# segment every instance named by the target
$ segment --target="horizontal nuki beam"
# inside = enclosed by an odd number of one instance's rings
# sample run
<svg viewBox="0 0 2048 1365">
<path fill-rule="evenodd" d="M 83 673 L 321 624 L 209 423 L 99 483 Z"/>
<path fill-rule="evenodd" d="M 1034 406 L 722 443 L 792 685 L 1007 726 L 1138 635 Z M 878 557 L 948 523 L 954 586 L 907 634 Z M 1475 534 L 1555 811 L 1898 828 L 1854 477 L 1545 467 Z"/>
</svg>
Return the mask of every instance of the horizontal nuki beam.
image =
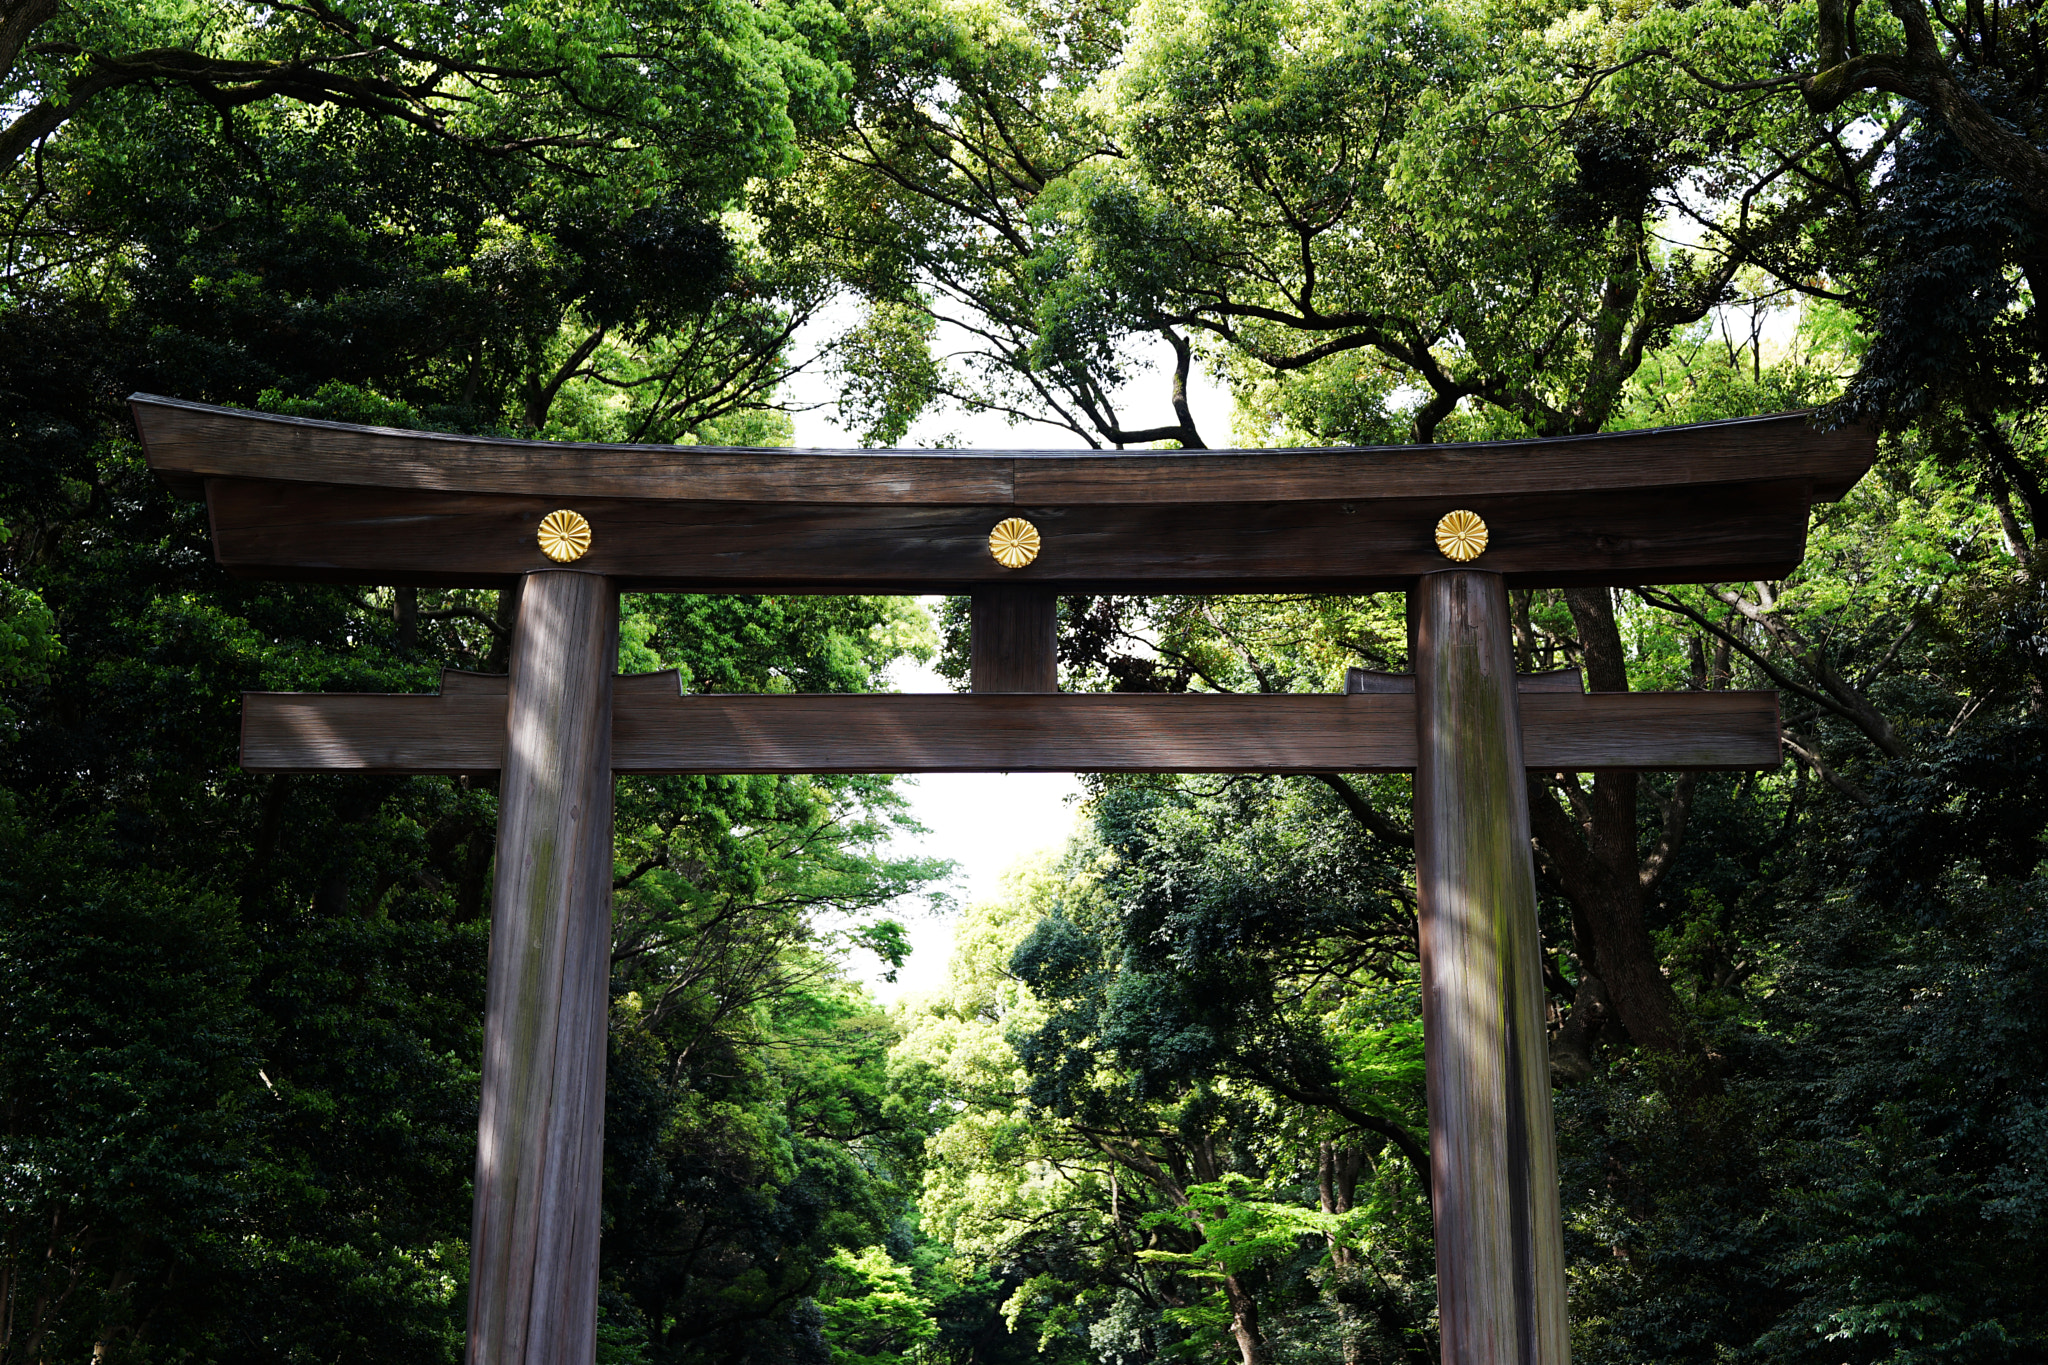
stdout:
<svg viewBox="0 0 2048 1365">
<path fill-rule="evenodd" d="M 1069 592 L 1356 592 L 1406 588 L 1418 576 L 1452 567 L 1434 540 L 1437 522 L 1452 510 L 1475 511 L 1487 525 L 1486 547 L 1470 565 L 1521 587 L 1734 580 L 1785 575 L 1802 558 L 1809 504 L 1841 496 L 1869 466 L 1875 446 L 1869 430 L 1814 431 L 1803 414 L 1583 437 L 1437 446 L 1126 452 L 748 450 L 533 442 L 409 432 L 285 418 L 138 395 L 130 401 L 151 469 L 175 488 L 207 497 L 217 559 L 240 576 L 428 586 L 504 586 L 525 573 L 554 568 L 536 540 L 541 519 L 564 509 L 587 521 L 591 540 L 573 567 L 609 577 L 627 591 L 959 593 L 994 584 Z M 1030 522 L 1040 538 L 1035 560 L 1008 568 L 991 555 L 990 532 L 1013 516 Z"/>
<path fill-rule="evenodd" d="M 1414 694 L 1390 691 L 1334 695 L 1116 694 L 680 694 L 674 673 L 619 678 L 614 695 L 613 766 L 620 773 L 906 773 L 971 771 L 1183 772 L 1403 772 L 1417 764 Z M 241 766 L 255 772 L 459 773 L 492 771 L 502 764 L 506 697 L 504 679 L 450 673 L 438 695 L 245 693 Z M 1768 692 L 1582 694 L 1530 688 L 1520 698 L 1525 764 L 1533 770 L 1772 768 L 1779 764 L 1778 697 Z"/>
</svg>

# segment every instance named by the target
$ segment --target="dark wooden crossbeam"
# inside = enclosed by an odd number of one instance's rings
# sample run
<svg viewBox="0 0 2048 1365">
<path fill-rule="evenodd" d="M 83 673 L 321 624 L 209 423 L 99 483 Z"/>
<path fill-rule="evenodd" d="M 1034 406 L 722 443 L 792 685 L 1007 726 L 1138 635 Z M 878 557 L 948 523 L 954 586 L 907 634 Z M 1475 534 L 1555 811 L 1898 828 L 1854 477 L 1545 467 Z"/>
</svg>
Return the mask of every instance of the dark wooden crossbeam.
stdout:
<svg viewBox="0 0 2048 1365">
<path fill-rule="evenodd" d="M 1402 772 L 1418 765 L 1414 689 L 1343 695 L 1106 694 L 876 695 L 680 695 L 677 674 L 663 673 L 617 679 L 613 696 L 612 768 L 635 774 L 1019 771 L 1166 772 Z M 249 693 L 244 696 L 242 767 L 255 772 L 463 773 L 498 769 L 505 740 L 506 679 L 450 672 L 439 695 Z M 1779 763 L 1778 696 L 1767 692 L 1581 694 L 1546 679 L 1525 679 L 1520 708 L 1525 765 L 1537 771 L 1772 768 Z"/>
<path fill-rule="evenodd" d="M 1478 565 L 1516 586 L 1705 581 L 1784 576 L 1802 558 L 1809 503 L 1838 497 L 1870 463 L 1874 438 L 1862 428 L 1815 433 L 1801 415 L 1582 437 L 1461 445 L 1259 451 L 1109 452 L 818 451 L 596 446 L 459 437 L 275 417 L 139 395 L 130 401 L 151 467 L 175 487 L 207 497 L 218 561 L 238 575 L 385 584 L 501 586 L 550 566 L 535 544 L 534 526 L 559 507 L 588 519 L 593 541 L 577 568 L 607 576 L 625 591 L 968 592 L 989 585 L 1080 591 L 1399 591 L 1446 564 L 1432 540 L 1437 519 L 1455 508 L 1477 512 L 1491 540 Z M 990 529 L 1012 515 L 1031 520 L 1044 539 L 1034 563 L 1006 569 L 988 554 Z"/>
</svg>

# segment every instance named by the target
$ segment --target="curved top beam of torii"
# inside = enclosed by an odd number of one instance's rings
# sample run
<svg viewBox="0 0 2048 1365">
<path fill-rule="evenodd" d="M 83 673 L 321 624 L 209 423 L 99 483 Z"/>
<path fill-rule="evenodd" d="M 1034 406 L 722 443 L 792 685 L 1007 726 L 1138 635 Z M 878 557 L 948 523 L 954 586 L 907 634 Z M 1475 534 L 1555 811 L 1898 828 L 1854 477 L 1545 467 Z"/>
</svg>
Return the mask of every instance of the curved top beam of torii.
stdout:
<svg viewBox="0 0 2048 1365">
<path fill-rule="evenodd" d="M 1864 427 L 1816 431 L 1803 413 L 1591 436 L 1457 445 L 1213 451 L 842 451 L 576 444 L 458 436 L 280 417 L 139 394 L 130 399 L 150 467 L 178 490 L 207 497 L 218 560 L 238 575 L 386 584 L 497 586 L 546 567 L 534 530 L 548 512 L 567 507 L 589 520 L 594 543 L 574 567 L 612 577 L 623 590 L 933 593 L 1002 585 L 1065 591 L 1346 592 L 1397 589 L 1446 566 L 1431 534 L 1440 515 L 1463 507 L 1486 520 L 1491 541 L 1478 564 L 1518 587 L 1782 578 L 1802 558 L 1809 504 L 1841 497 L 1872 463 L 1875 435 Z M 988 553 L 992 527 L 1019 514 L 1039 528 L 1044 548 L 1028 567 L 1007 570 Z"/>
</svg>

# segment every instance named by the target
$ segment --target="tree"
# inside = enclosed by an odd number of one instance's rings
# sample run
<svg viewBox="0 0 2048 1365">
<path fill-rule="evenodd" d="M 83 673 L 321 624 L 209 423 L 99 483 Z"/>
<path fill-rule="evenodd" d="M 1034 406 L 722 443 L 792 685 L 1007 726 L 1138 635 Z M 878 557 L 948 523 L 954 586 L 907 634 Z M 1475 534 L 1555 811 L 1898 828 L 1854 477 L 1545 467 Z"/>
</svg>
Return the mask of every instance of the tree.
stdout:
<svg viewBox="0 0 2048 1365">
<path fill-rule="evenodd" d="M 924 1228 L 969 1265 L 1018 1277 L 1007 1308 L 1014 1330 L 1030 1324 L 1047 1352 L 1087 1339 L 1095 1351 L 1145 1361 L 1217 1349 L 1254 1363 L 1290 1348 L 1320 1352 L 1341 1341 L 1345 1361 L 1429 1355 L 1426 1160 L 1418 1137 L 1422 1080 L 1411 949 L 1390 948 L 1379 891 L 1349 890 L 1344 874 L 1374 856 L 1323 793 L 1257 816 L 1266 785 L 1239 782 L 1211 792 L 1119 788 L 1102 796 L 1096 836 L 1077 841 L 1061 861 L 1022 872 L 1005 902 L 976 908 L 963 928 L 948 994 L 915 1014 L 897 1056 L 950 1120 L 929 1142 Z M 1259 862 L 1282 876 L 1303 868 L 1272 841 L 1298 854 L 1329 839 L 1334 828 L 1346 851 L 1301 891 L 1257 879 Z M 1221 832 L 1249 818 L 1254 828 L 1235 837 Z M 1390 935 L 1407 936 L 1397 910 Z"/>
<path fill-rule="evenodd" d="M 1161 3 L 1063 17 L 1015 8 L 994 22 L 940 6 L 872 16 L 851 127 L 828 142 L 849 237 L 890 281 L 915 282 L 980 339 L 972 367 L 988 387 L 950 390 L 958 399 L 1060 424 L 1093 441 L 1203 443 L 1178 397 L 1174 424 L 1132 430 L 1113 415 L 1131 343 L 1151 335 L 1173 351 L 1179 388 L 1203 338 L 1243 391 L 1350 388 L 1341 406 L 1294 405 L 1344 424 L 1292 430 L 1280 413 L 1246 428 L 1269 438 L 1426 440 L 1475 426 L 1458 413 L 1494 413 L 1475 429 L 1552 434 L 1601 430 L 1643 355 L 1735 293 L 1750 266 L 1795 283 L 1813 274 L 1815 234 L 1861 195 L 1884 141 L 1855 158 L 1839 154 L 1846 125 L 1705 98 L 1683 77 L 1656 84 L 1640 72 L 1608 108 L 1600 91 L 1560 95 L 1569 72 L 1604 57 L 1633 30 L 1508 7 L 1476 9 L 1410 4 Z M 1660 240 L 1656 224 L 1672 212 L 1695 225 L 1690 242 Z M 1705 209 L 1682 186 L 1712 184 Z"/>
<path fill-rule="evenodd" d="M 757 9 L 662 14 L 704 31 L 641 78 L 616 60 L 630 11 L 584 10 L 615 56 L 587 48 L 592 85 L 548 84 L 563 103 L 484 79 L 468 97 L 479 120 L 583 119 L 608 140 L 487 154 L 451 105 L 442 129 L 341 104 L 294 105 L 287 90 L 215 111 L 186 83 L 108 87 L 82 106 L 5 180 L 7 268 L 0 280 L 0 517 L 5 519 L 7 731 L 0 739 L 8 1066 L 0 1085 L 0 1359 L 264 1359 L 316 1349 L 407 1362 L 459 1356 L 495 793 L 488 780 L 250 777 L 235 768 L 234 715 L 243 689 L 427 691 L 444 665 L 502 670 L 510 616 L 498 593 L 235 583 L 213 566 L 201 509 L 159 488 L 140 461 L 120 400 L 136 388 L 347 421 L 592 438 L 775 439 L 774 384 L 788 366 L 786 335 L 816 299 L 816 254 L 777 253 L 791 218 L 764 191 L 747 221 L 733 202 L 748 177 L 777 169 L 796 104 L 833 87 L 798 31 Z M 902 1208 L 900 1179 L 866 1163 L 894 1151 L 904 1116 L 855 1106 L 834 1066 L 879 1065 L 887 1030 L 837 976 L 849 953 L 902 954 L 902 934 L 881 909 L 939 869 L 880 853 L 902 813 L 885 782 L 767 778 L 622 784 L 619 991 L 648 1003 L 616 1019 L 613 1216 L 652 1238 L 680 1224 L 706 1230 L 719 1256 L 775 1267 L 760 1286 L 726 1276 L 768 1342 L 821 1344 L 808 1298 L 832 1252 L 872 1245 Z M 699 688 L 853 690 L 926 638 L 916 609 L 889 601 L 641 598 L 624 606 L 621 667 L 679 667 Z M 663 1245 L 607 1238 L 607 1353 L 731 1354 L 748 1318 L 708 1322 L 710 1346 L 658 1319 Z M 119 55 L 120 26 L 218 19 L 223 11 L 8 11 Z M 796 90 L 755 67 L 768 107 L 711 78 L 726 39 L 820 78 Z M 310 11 L 277 9 L 273 26 L 225 26 L 220 42 L 332 52 Z M 656 109 L 641 98 L 693 63 L 727 104 Z M 51 53 L 27 52 L 30 72 L 63 74 Z M 573 22 L 532 42 L 584 43 Z M 398 17 L 432 26 L 449 16 L 425 7 Z M 402 64 L 388 44 L 354 65 Z"/>
<path fill-rule="evenodd" d="M 831 1263 L 835 1280 L 850 1290 L 821 1299 L 827 1339 L 832 1342 L 834 1365 L 882 1365 L 902 1359 L 938 1333 L 931 1315 L 932 1303 L 917 1291 L 911 1266 L 895 1264 L 884 1247 L 872 1247 L 855 1256 L 840 1252 Z"/>
<path fill-rule="evenodd" d="M 845 1351 L 878 1350 L 876 1336 L 911 1342 L 931 1334 L 921 1297 L 901 1287 L 886 1250 L 914 1183 L 923 1126 L 889 1106 L 884 1056 L 898 1034 L 861 993 L 821 972 L 737 1013 L 710 1008 L 708 992 L 658 1012 L 649 997 L 662 978 L 648 971 L 618 1002 L 607 1086 L 606 1236 L 600 1280 L 613 1347 L 629 1358 L 668 1363 L 778 1358 L 827 1365 Z"/>
<path fill-rule="evenodd" d="M 1957 15 L 1938 8 L 1933 14 L 1917 0 L 1889 0 L 1886 9 L 1896 28 L 1859 16 L 1860 0 L 1821 0 L 1816 13 L 1814 60 L 1808 72 L 1753 83 L 1757 87 L 1796 85 L 1810 110 L 1831 113 L 1863 91 L 1879 91 L 1899 97 L 1931 113 L 1974 159 L 2014 189 L 2037 217 L 2048 216 L 2048 158 L 2034 141 L 2011 126 L 1984 102 L 1985 87 L 2020 71 L 2039 69 L 2042 54 L 2034 35 L 2010 22 L 2012 11 L 1993 5 Z"/>
<path fill-rule="evenodd" d="M 678 183 L 716 203 L 734 194 L 748 175 L 774 170 L 787 160 L 799 124 L 832 117 L 846 77 L 835 61 L 836 24 L 828 9 L 799 7 L 762 10 L 715 1 L 677 6 L 592 3 L 544 9 L 517 3 L 453 12 L 425 3 L 376 8 L 348 2 L 67 5 L 54 0 L 10 0 L 0 11 L 0 107 L 10 111 L 0 135 L 0 176 L 70 124 L 134 119 L 178 91 L 231 127 L 235 110 L 290 104 L 395 123 L 445 145 L 451 153 L 514 166 L 524 162 L 582 179 L 627 175 L 643 190 Z"/>
<path fill-rule="evenodd" d="M 2013 6 L 1928 7 L 1917 0 L 1891 0 L 1881 9 L 1846 0 L 1823 0 L 1778 16 L 1748 6 L 1669 6 L 1645 11 L 1601 62 L 1584 63 L 1573 72 L 1584 98 L 1651 68 L 1678 69 L 1694 82 L 1702 100 L 1735 110 L 1780 90 L 1823 119 L 1839 158 L 1872 171 L 1863 187 L 1844 181 L 1846 225 L 1798 288 L 1845 303 L 1861 316 L 1868 342 L 1859 371 L 1832 410 L 1834 420 L 1870 420 L 1895 433 L 1914 428 L 1916 439 L 1972 473 L 1990 503 L 2007 508 L 2008 536 L 2043 513 L 2041 464 L 2034 422 L 2044 357 L 2042 214 L 2048 206 L 2048 157 L 2038 145 L 2044 52 Z M 1897 147 L 1882 163 L 1847 150 L 1863 143 Z"/>
<path fill-rule="evenodd" d="M 1664 64 L 1605 70 L 1646 40 L 1654 19 L 1575 17 L 1526 7 L 1161 1 L 1066 19 L 1032 10 L 919 9 L 873 17 L 850 126 L 825 142 L 852 256 L 872 258 L 884 289 L 931 300 L 981 339 L 965 375 L 939 387 L 959 401 L 1055 422 L 1094 442 L 1205 441 L 1180 403 L 1175 424 L 1133 429 L 1112 404 L 1137 341 L 1154 336 L 1174 350 L 1179 386 L 1202 347 L 1239 393 L 1243 436 L 1263 444 L 1589 433 L 1626 422 L 1638 372 L 1730 300 L 1806 289 L 1855 223 L 1890 137 L 1846 151 L 1853 119 L 1724 98 Z M 1645 848 L 1633 775 L 1603 773 L 1578 795 L 1546 780 L 1534 812 L 1551 885 L 1570 902 L 1578 968 L 1590 981 L 1574 1040 L 1601 1026 L 1662 1051 L 1694 1050 L 1659 970 L 1641 904 L 1684 835 L 1691 783 L 1659 792 L 1669 816 Z M 1218 675 L 1144 660 L 1180 607 L 1073 603 L 1073 662 L 1126 686 L 1218 686 Z M 1621 625 L 1606 593 L 1571 591 L 1547 645 L 1524 639 L 1522 662 L 1576 663 L 1597 691 L 1630 686 Z M 1716 60 L 1786 50 L 1787 39 L 1755 15 L 1695 45 Z M 1256 664 L 1225 687 L 1276 687 Z M 1401 821 L 1351 803 L 1383 835 Z"/>
</svg>

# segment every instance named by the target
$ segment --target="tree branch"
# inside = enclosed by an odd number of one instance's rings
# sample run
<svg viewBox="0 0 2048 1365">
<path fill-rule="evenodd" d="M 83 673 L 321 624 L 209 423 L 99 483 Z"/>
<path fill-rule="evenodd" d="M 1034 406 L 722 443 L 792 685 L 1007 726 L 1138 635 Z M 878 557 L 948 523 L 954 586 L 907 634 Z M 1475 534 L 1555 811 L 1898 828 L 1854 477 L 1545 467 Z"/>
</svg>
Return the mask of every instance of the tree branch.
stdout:
<svg viewBox="0 0 2048 1365">
<path fill-rule="evenodd" d="M 1334 772 L 1314 772 L 1305 775 L 1325 785 L 1336 795 L 1347 811 L 1367 830 L 1395 848 L 1413 852 L 1415 840 L 1414 831 L 1381 812 L 1342 775 Z"/>
</svg>

